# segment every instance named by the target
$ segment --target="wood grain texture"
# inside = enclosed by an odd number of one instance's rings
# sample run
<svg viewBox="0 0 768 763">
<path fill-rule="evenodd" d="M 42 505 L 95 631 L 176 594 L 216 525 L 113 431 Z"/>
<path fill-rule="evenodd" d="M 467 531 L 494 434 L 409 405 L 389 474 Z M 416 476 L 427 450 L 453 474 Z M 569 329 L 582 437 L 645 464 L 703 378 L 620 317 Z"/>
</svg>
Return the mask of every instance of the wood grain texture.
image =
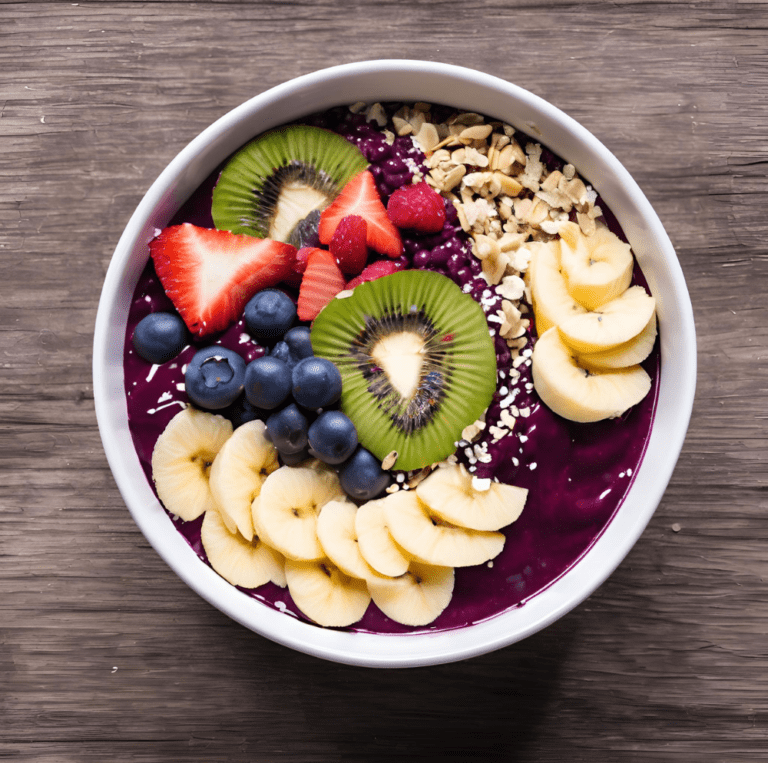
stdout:
<svg viewBox="0 0 768 763">
<path fill-rule="evenodd" d="M 768 5 L 761 2 L 512 2 L 508 1 L 341 2 L 0 2 L 0 593 L 0 759 L 54 763 L 120 761 L 315 761 L 412 759 L 548 761 L 768 761 L 768 433 L 768 215 Z M 186 143 L 231 107 L 293 76 L 348 61 L 401 57 L 445 61 L 487 71 L 544 96 L 597 134 L 638 180 L 672 237 L 690 288 L 698 331 L 699 382 L 690 432 L 669 489 L 646 532 L 617 572 L 583 605 L 535 637 L 490 655 L 448 666 L 388 673 L 324 663 L 273 644 L 236 625 L 193 593 L 160 560 L 132 522 L 108 470 L 95 422 L 90 368 L 93 321 L 106 268 L 123 227 L 151 182 Z"/>
</svg>

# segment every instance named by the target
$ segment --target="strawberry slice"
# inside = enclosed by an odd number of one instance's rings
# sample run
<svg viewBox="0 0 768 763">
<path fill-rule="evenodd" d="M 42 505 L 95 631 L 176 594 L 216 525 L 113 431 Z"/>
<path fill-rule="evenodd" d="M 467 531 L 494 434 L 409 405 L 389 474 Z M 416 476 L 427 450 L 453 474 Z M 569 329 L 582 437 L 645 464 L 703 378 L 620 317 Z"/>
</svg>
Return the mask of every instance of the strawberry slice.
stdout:
<svg viewBox="0 0 768 763">
<path fill-rule="evenodd" d="M 322 213 L 318 229 L 320 242 L 326 245 L 330 243 L 342 218 L 352 214 L 364 218 L 367 224 L 366 242 L 369 247 L 394 259 L 400 256 L 403 248 L 401 236 L 396 226 L 389 219 L 384 205 L 381 200 L 373 177 L 369 171 L 364 170 L 351 179 L 332 203 Z"/>
<path fill-rule="evenodd" d="M 165 290 L 191 332 L 200 337 L 224 330 L 239 318 L 247 301 L 258 291 L 277 284 L 289 275 L 295 255 L 295 248 L 288 244 L 220 230 L 201 228 L 188 223 L 164 229 L 149 245 L 156 272 Z"/>
<path fill-rule="evenodd" d="M 352 289 L 364 282 L 371 281 L 404 269 L 405 265 L 401 261 L 381 260 L 375 262 L 368 266 L 356 277 L 349 282 L 345 288 Z"/>
<path fill-rule="evenodd" d="M 357 215 L 347 215 L 340 220 L 331 240 L 329 246 L 330 251 L 336 258 L 341 270 L 348 275 L 358 275 L 366 265 L 368 253 L 367 240 L 367 224 L 364 218 Z"/>
<path fill-rule="evenodd" d="M 284 279 L 286 284 L 295 288 L 299 288 L 306 268 L 309 254 L 314 251 L 315 247 L 302 247 L 295 252 L 294 260 L 291 265 L 291 270 L 289 275 Z"/>
<path fill-rule="evenodd" d="M 346 288 L 346 282 L 334 256 L 327 250 L 316 248 L 310 252 L 300 289 L 297 306 L 297 313 L 300 320 L 305 321 L 312 321 L 328 303 L 340 292 Z"/>
</svg>

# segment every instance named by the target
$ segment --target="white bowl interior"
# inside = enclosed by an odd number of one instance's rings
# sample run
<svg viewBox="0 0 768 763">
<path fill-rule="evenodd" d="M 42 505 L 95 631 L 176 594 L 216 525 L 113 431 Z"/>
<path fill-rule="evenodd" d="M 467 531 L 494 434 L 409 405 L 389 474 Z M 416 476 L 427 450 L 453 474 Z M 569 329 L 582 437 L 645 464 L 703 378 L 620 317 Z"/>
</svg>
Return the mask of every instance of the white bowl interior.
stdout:
<svg viewBox="0 0 768 763">
<path fill-rule="evenodd" d="M 222 117 L 184 148 L 155 181 L 133 214 L 117 246 L 107 274 L 98 310 L 94 343 L 94 392 L 97 416 L 107 458 L 120 491 L 138 526 L 158 553 L 191 588 L 223 612 L 254 631 L 297 650 L 333 661 L 375 667 L 403 667 L 442 663 L 478 655 L 515 642 L 543 628 L 584 600 L 609 576 L 641 535 L 664 493 L 683 444 L 693 404 L 696 373 L 695 331 L 690 300 L 674 249 L 657 216 L 640 189 L 620 163 L 591 133 L 552 105 L 525 90 L 494 77 L 460 67 L 426 62 L 391 60 L 342 65 L 297 78 L 257 96 Z M 474 111 L 511 123 L 571 163 L 597 189 L 624 229 L 657 301 L 661 336 L 662 368 L 656 417 L 644 459 L 629 493 L 610 525 L 575 566 L 524 605 L 463 629 L 399 636 L 344 632 L 319 628 L 274 610 L 239 592 L 202 563 L 173 525 L 148 484 L 134 450 L 128 426 L 122 363 L 123 343 L 131 296 L 148 258 L 147 244 L 218 164 L 243 143 L 267 129 L 331 106 L 374 101 L 429 101 Z"/>
</svg>

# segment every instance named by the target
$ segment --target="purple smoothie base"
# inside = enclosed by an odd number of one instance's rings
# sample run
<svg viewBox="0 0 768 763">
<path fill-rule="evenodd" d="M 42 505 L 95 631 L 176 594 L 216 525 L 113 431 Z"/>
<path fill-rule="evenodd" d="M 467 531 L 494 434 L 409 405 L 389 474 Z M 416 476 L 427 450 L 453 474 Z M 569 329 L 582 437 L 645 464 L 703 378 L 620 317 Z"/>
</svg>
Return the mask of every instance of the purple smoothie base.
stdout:
<svg viewBox="0 0 768 763">
<path fill-rule="evenodd" d="M 604 531 L 626 496 L 641 462 L 652 425 L 658 392 L 660 354 L 658 342 L 644 366 L 653 382 L 646 398 L 620 418 L 589 424 L 570 423 L 541 405 L 535 393 L 526 391 L 525 384 L 530 381 L 530 367 L 522 364 L 516 407 L 530 409 L 530 416 L 518 419 L 513 434 L 490 446 L 491 464 L 477 464 L 477 474 L 529 489 L 527 504 L 520 518 L 505 530 L 506 541 L 502 553 L 488 564 L 456 569 L 453 598 L 447 609 L 429 626 L 416 629 L 393 622 L 372 603 L 361 621 L 346 630 L 393 634 L 455 629 L 485 620 L 524 603 L 558 579 L 584 555 Z M 182 370 L 202 345 L 211 343 L 211 339 L 186 348 L 174 361 L 156 367 L 137 356 L 130 341 L 136 325 L 147 313 L 175 309 L 158 280 L 150 260 L 138 282 L 131 305 L 126 332 L 124 364 L 129 424 L 137 454 L 152 489 L 151 456 L 156 440 L 171 419 L 187 403 Z M 345 109 L 334 109 L 303 122 L 334 129 L 358 145 L 371 163 L 371 169 L 384 199 L 412 176 L 405 162 L 422 164 L 409 138 L 398 138 L 390 149 L 379 132 Z M 472 283 L 470 292 L 477 300 L 487 288 L 451 205 L 447 204 L 447 222 L 442 233 L 429 236 L 404 234 L 405 264 L 443 273 L 461 285 Z M 177 213 L 169 225 L 189 222 L 202 227 L 213 227 L 210 209 L 212 190 L 219 173 L 218 167 Z M 215 340 L 241 354 L 247 363 L 267 351 L 249 337 L 241 319 Z M 246 594 L 276 609 L 306 621 L 286 591 L 270 583 Z M 186 522 L 170 517 L 197 555 L 208 563 L 200 538 L 202 519 Z M 496 337 L 498 369 L 507 369 L 511 362 L 506 342 Z M 608 226 L 626 241 L 616 221 L 601 203 Z M 543 157 L 550 169 L 563 164 L 545 149 Z M 489 409 L 489 418 L 498 413 L 501 395 L 497 393 Z M 637 265 L 633 282 L 648 287 Z"/>
</svg>

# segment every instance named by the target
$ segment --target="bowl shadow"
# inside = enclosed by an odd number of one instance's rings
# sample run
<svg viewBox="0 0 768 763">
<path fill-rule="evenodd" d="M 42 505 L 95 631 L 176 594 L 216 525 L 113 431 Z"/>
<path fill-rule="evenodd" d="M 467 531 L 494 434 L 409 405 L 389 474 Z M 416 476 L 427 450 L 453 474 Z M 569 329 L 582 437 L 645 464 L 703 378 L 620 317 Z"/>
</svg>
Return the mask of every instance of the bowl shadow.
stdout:
<svg viewBox="0 0 768 763">
<path fill-rule="evenodd" d="M 536 739 L 540 725 L 552 718 L 551 707 L 558 696 L 564 667 L 578 632 L 578 618 L 565 617 L 537 634 L 501 650 L 460 662 L 431 667 L 396 670 L 376 670 L 319 662 L 306 657 L 286 667 L 286 672 L 296 672 L 296 679 L 305 681 L 310 674 L 309 687 L 297 698 L 311 738 L 322 740 L 323 749 L 336 749 L 340 760 L 387 760 L 399 755 L 409 759 L 518 759 Z"/>
</svg>

